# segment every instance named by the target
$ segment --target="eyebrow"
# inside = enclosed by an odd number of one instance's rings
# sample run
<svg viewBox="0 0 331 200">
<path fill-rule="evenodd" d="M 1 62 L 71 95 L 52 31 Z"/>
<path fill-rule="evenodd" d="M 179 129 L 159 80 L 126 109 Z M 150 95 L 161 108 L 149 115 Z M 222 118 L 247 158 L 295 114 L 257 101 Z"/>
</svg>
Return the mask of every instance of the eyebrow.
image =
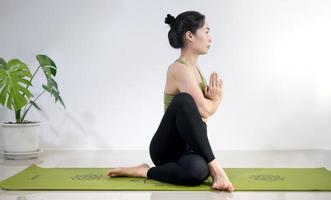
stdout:
<svg viewBox="0 0 331 200">
<path fill-rule="evenodd" d="M 205 29 L 210 30 L 210 28 L 208 27 Z"/>
</svg>

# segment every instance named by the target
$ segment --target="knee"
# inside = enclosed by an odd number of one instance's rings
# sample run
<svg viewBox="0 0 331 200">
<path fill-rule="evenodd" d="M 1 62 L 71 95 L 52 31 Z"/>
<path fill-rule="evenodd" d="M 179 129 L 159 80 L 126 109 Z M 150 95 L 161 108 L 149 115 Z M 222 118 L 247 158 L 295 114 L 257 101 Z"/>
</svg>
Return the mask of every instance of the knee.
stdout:
<svg viewBox="0 0 331 200">
<path fill-rule="evenodd" d="M 209 170 L 208 165 L 206 162 L 202 161 L 201 162 L 193 164 L 189 167 L 187 169 L 185 173 L 185 181 L 184 181 L 186 185 L 194 186 L 202 184 L 209 176 Z"/>
<path fill-rule="evenodd" d="M 173 100 L 175 100 L 180 101 L 180 100 L 184 101 L 188 101 L 193 100 L 193 98 L 189 93 L 185 92 L 183 92 L 176 94 L 176 95 Z"/>
<path fill-rule="evenodd" d="M 208 169 L 202 168 L 204 169 L 196 169 L 189 172 L 188 171 L 187 185 L 195 186 L 198 185 L 202 184 L 208 177 L 209 175 L 209 169 L 207 168 Z"/>
<path fill-rule="evenodd" d="M 175 96 L 173 100 L 175 104 L 179 105 L 181 108 L 185 107 L 189 107 L 193 105 L 195 103 L 193 98 L 190 94 L 185 92 L 180 92 L 182 93 L 179 93 Z"/>
</svg>

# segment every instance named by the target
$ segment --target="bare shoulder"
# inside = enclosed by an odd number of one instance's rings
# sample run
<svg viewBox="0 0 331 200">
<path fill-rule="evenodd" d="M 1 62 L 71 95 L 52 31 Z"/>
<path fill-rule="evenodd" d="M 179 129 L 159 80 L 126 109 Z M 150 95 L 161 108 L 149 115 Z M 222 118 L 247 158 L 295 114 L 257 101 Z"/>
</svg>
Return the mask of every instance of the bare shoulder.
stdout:
<svg viewBox="0 0 331 200">
<path fill-rule="evenodd" d="M 184 64 L 177 62 L 172 63 L 168 68 L 167 73 L 168 76 L 174 79 L 178 79 L 183 76 L 188 75 L 186 74 L 191 72 L 193 75 L 193 71 L 188 67 Z"/>
</svg>

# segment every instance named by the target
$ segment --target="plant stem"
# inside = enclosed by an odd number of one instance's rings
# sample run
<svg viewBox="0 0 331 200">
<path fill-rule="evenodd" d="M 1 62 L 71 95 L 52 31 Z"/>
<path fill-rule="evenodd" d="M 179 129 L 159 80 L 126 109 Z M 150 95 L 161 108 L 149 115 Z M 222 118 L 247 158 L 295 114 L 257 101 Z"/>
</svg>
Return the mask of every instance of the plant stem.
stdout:
<svg viewBox="0 0 331 200">
<path fill-rule="evenodd" d="M 37 72 L 41 66 L 40 64 L 34 73 L 30 80 L 31 85 L 32 83 L 32 80 Z M 27 90 L 30 85 L 26 85 L 28 86 L 26 88 Z"/>
<path fill-rule="evenodd" d="M 23 121 L 29 109 L 30 109 L 32 105 L 30 102 L 30 106 L 23 112 L 22 121 Z M 46 91 L 44 88 L 43 92 L 42 92 L 36 97 L 37 98 L 33 100 L 34 102 Z"/>
<path fill-rule="evenodd" d="M 20 115 L 21 113 L 21 109 L 20 109 L 16 111 L 15 112 L 16 123 L 21 123 L 21 119 Z"/>
<path fill-rule="evenodd" d="M 25 110 L 28 105 L 28 103 L 24 108 L 24 112 L 22 113 L 24 113 L 21 119 L 20 115 L 21 109 L 17 111 L 16 110 L 16 121 L 17 119 L 17 114 L 19 118 L 20 123 L 21 121 L 22 123 L 25 117 L 26 113 L 28 110 L 25 111 Z M 31 85 L 32 84 L 32 81 L 37 72 L 41 66 L 40 64 L 37 69 L 35 71 L 30 80 Z M 28 86 L 26 88 L 27 90 L 30 85 L 26 85 Z M 20 113 L 18 114 L 17 113 L 18 111 Z M 31 108 L 31 105 L 30 106 Z"/>
</svg>

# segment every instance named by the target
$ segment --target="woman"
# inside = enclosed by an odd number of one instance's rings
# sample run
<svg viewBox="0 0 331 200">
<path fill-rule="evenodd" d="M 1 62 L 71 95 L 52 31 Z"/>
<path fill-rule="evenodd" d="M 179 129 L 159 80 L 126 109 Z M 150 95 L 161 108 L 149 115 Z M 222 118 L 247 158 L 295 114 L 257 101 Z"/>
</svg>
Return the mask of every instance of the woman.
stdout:
<svg viewBox="0 0 331 200">
<path fill-rule="evenodd" d="M 120 176 L 143 177 L 174 184 L 185 185 L 199 185 L 210 176 L 213 178 L 212 188 L 215 189 L 233 191 L 234 187 L 228 178 L 225 172 L 216 160 L 207 137 L 207 127 L 206 123 L 208 118 L 215 113 L 223 97 L 223 85 L 221 80 L 215 72 L 211 74 L 208 86 L 197 65 L 198 57 L 207 53 L 210 47 L 211 39 L 209 32 L 209 27 L 204 15 L 195 11 L 187 11 L 179 15 L 175 18 L 168 14 L 164 22 L 171 26 L 168 35 L 169 43 L 174 49 L 181 48 L 181 53 L 178 59 L 168 67 L 166 83 L 164 93 L 164 115 L 156 132 L 151 141 L 149 148 L 150 155 L 155 167 L 150 167 L 145 163 L 132 167 L 121 167 L 110 169 L 107 175 L 111 177 Z"/>
</svg>

